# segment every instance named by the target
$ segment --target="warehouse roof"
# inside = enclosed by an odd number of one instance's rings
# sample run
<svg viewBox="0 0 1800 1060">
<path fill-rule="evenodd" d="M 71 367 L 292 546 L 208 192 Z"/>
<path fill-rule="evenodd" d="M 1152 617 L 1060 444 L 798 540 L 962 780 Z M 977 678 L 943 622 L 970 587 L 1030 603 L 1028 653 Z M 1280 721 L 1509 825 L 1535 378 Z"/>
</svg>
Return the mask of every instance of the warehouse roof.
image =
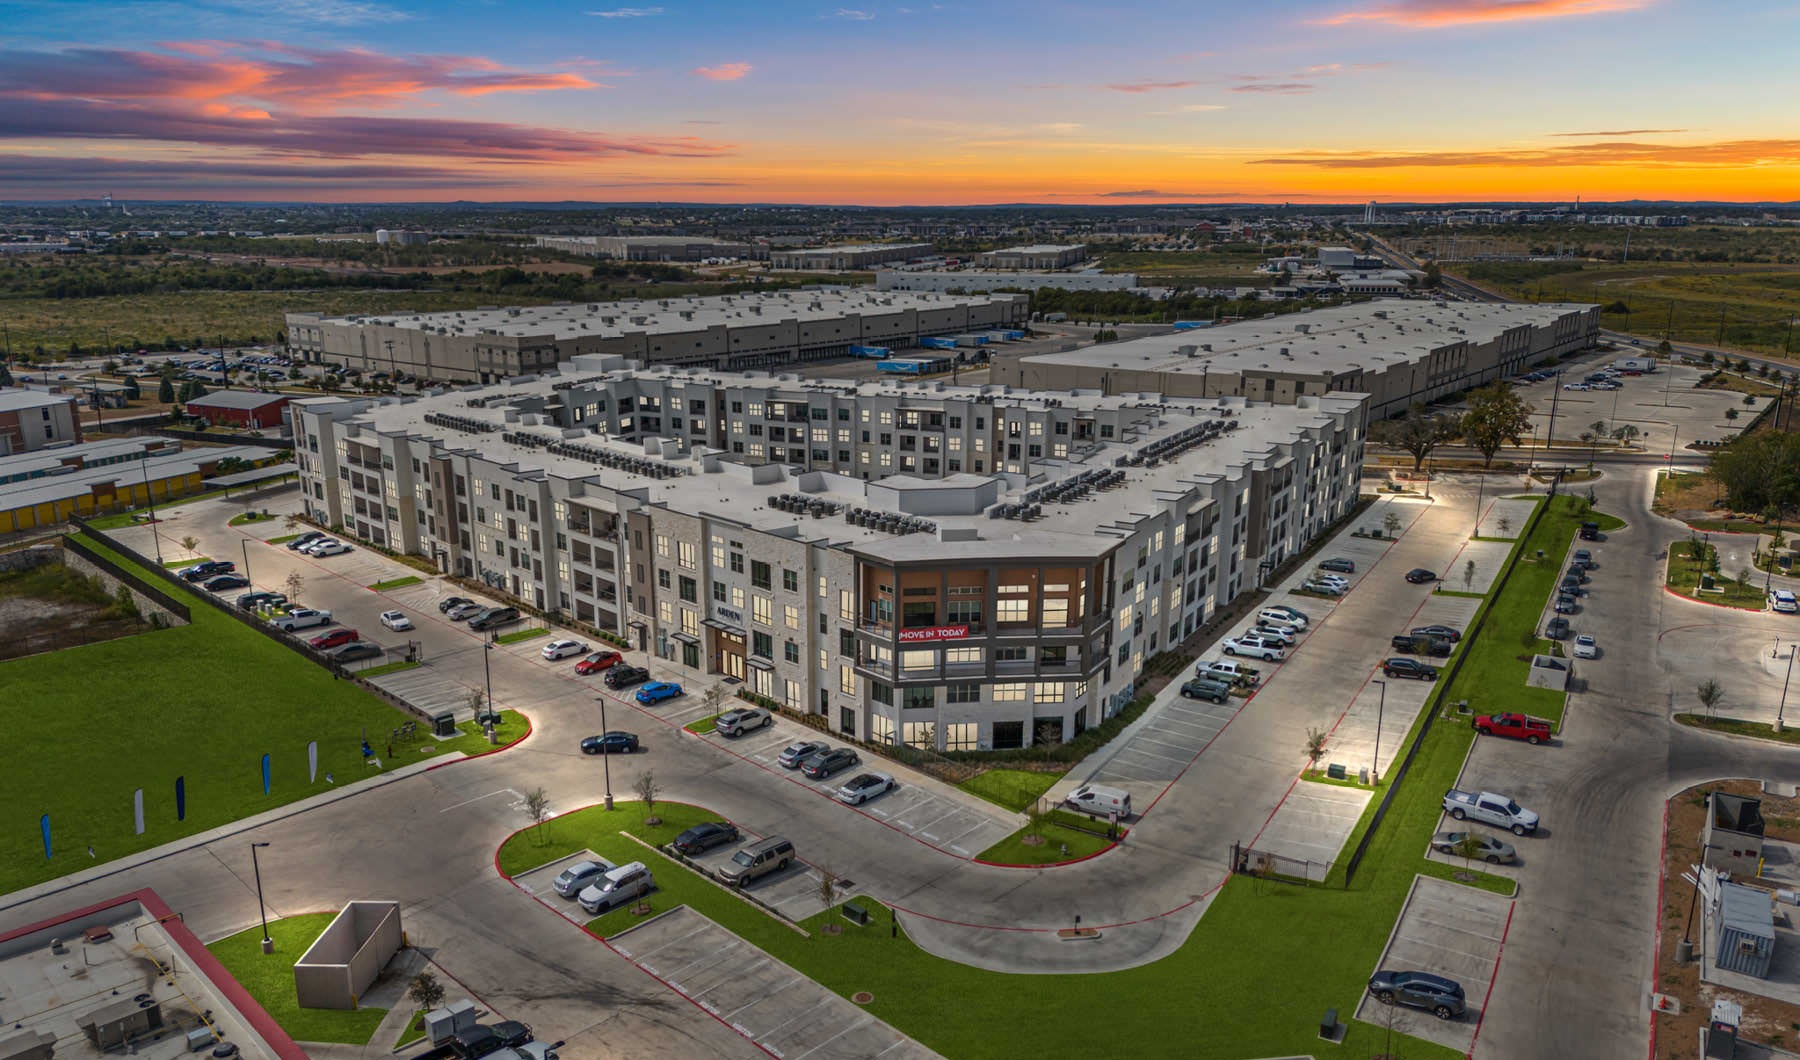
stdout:
<svg viewBox="0 0 1800 1060">
<path fill-rule="evenodd" d="M 206 408 L 252 410 L 264 407 L 272 403 L 292 399 L 290 394 L 272 392 L 222 390 L 208 393 L 185 403 L 191 406 L 195 405 Z"/>
<path fill-rule="evenodd" d="M 172 453 L 153 455 L 143 460 L 81 468 L 65 474 L 0 484 L 0 510 L 7 511 L 87 495 L 97 486 L 112 485 L 116 487 L 141 484 L 146 476 L 153 481 L 190 475 L 201 470 L 202 466 L 233 457 L 248 461 L 265 460 L 271 455 L 267 448 L 250 446 L 224 446 L 188 449 Z"/>
<path fill-rule="evenodd" d="M 1083 249 L 1086 244 L 1035 244 L 1031 245 L 1003 248 L 990 252 L 999 255 L 1013 255 L 1057 253 L 1074 250 Z"/>
<path fill-rule="evenodd" d="M 0 388 L 0 412 L 10 412 L 40 408 L 78 400 L 77 395 L 51 393 L 23 388 Z"/>
</svg>

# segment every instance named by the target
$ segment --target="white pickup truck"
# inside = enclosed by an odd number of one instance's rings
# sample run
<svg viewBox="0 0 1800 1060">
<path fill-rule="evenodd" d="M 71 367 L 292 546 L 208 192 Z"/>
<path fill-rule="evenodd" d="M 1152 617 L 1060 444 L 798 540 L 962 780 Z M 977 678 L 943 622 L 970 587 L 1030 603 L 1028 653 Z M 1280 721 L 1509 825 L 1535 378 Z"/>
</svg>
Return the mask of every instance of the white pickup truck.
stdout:
<svg viewBox="0 0 1800 1060">
<path fill-rule="evenodd" d="M 1514 835 L 1523 836 L 1535 832 L 1539 825 L 1539 814 L 1522 807 L 1506 796 L 1489 792 L 1469 792 L 1452 788 L 1443 798 L 1443 808 L 1455 820 L 1471 819 L 1510 830 Z"/>
<path fill-rule="evenodd" d="M 1260 670 L 1233 660 L 1217 660 L 1200 663 L 1195 670 L 1196 676 L 1214 679 L 1241 687 L 1254 687 L 1260 679 Z"/>
<path fill-rule="evenodd" d="M 319 626 L 329 625 L 332 621 L 332 613 L 328 610 L 322 610 L 306 608 L 294 608 L 286 614 L 272 619 L 271 624 L 277 629 L 288 632 Z"/>
<path fill-rule="evenodd" d="M 1262 659 L 1266 661 L 1281 661 L 1284 657 L 1285 653 L 1282 645 L 1255 634 L 1246 634 L 1242 636 L 1223 640 L 1222 651 L 1228 655 L 1243 655 Z"/>
</svg>

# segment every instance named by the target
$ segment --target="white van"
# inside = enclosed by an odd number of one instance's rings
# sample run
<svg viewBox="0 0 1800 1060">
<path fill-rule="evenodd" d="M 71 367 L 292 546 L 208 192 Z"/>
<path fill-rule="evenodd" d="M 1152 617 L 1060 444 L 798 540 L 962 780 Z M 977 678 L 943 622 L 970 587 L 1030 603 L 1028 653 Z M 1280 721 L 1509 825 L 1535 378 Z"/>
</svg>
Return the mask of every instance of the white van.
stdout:
<svg viewBox="0 0 1800 1060">
<path fill-rule="evenodd" d="M 1105 817 L 1115 813 L 1121 821 L 1131 815 L 1131 795 L 1124 790 L 1105 786 L 1088 784 L 1078 788 L 1067 797 L 1066 802 L 1074 808 L 1099 817 Z"/>
</svg>

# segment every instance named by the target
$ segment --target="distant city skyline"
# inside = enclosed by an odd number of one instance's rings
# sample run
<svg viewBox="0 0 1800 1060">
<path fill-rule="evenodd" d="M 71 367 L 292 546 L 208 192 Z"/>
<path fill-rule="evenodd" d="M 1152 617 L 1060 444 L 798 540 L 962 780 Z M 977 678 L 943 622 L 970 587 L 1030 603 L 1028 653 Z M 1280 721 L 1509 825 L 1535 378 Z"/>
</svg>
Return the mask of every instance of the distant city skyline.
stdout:
<svg viewBox="0 0 1800 1060">
<path fill-rule="evenodd" d="M 1785 52 L 1800 27 L 1800 6 L 1765 0 L 1722 6 L 1687 0 L 1302 0 L 1275 6 L 1148 0 L 1127 10 L 1093 3 L 692 3 L 522 2 L 444 5 L 394 0 L 200 0 L 194 3 L 0 0 L 0 200 L 74 198 L 353 201 L 635 201 L 876 205 L 1410 202 L 1625 200 L 1791 201 L 1800 197 L 1800 133 L 1791 108 L 1800 80 Z"/>
</svg>

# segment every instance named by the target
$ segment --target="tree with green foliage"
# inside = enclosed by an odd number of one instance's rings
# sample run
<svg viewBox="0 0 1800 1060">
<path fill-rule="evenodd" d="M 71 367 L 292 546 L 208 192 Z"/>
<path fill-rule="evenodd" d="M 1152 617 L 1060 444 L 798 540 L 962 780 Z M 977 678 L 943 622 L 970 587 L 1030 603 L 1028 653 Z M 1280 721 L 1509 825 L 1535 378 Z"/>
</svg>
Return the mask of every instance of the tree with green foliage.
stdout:
<svg viewBox="0 0 1800 1060">
<path fill-rule="evenodd" d="M 1471 831 L 1464 833 L 1461 839 L 1454 844 L 1453 848 L 1456 854 L 1465 858 L 1465 872 L 1470 869 L 1473 857 L 1482 853 L 1483 843 L 1480 836 Z"/>
<path fill-rule="evenodd" d="M 1716 679 L 1709 678 L 1698 686 L 1696 692 L 1697 697 L 1709 716 L 1713 715 L 1719 702 L 1723 699 L 1724 691 L 1722 687 Z"/>
<path fill-rule="evenodd" d="M 421 1010 L 432 1011 L 441 1005 L 446 994 L 446 989 L 433 973 L 426 971 L 415 976 L 408 989 L 408 996 Z"/>
<path fill-rule="evenodd" d="M 1502 444 L 1509 442 L 1516 446 L 1530 429 L 1533 406 L 1518 396 L 1517 391 L 1497 382 L 1470 393 L 1467 410 L 1461 421 L 1461 432 L 1464 438 L 1484 456 L 1484 467 L 1489 467 Z"/>
<path fill-rule="evenodd" d="M 160 382 L 158 393 L 158 401 L 163 404 L 171 404 L 175 402 L 177 396 L 172 381 L 168 376 L 164 376 Z"/>
<path fill-rule="evenodd" d="M 1403 449 L 1414 458 L 1414 473 L 1419 471 L 1425 459 L 1438 447 L 1453 441 L 1461 435 L 1461 426 L 1455 417 L 1443 414 L 1428 414 L 1422 404 L 1414 404 L 1408 414 L 1402 418 L 1381 420 L 1371 425 L 1369 431 L 1369 439 L 1377 444 Z"/>
</svg>

